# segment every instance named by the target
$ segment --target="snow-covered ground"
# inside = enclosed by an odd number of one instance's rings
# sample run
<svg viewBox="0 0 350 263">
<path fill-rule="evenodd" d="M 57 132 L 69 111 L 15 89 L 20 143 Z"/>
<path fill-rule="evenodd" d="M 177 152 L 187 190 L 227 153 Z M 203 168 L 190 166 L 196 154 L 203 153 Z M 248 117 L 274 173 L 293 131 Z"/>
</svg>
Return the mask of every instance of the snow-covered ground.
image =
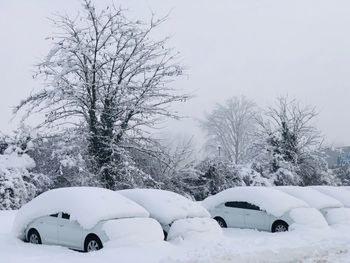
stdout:
<svg viewBox="0 0 350 263">
<path fill-rule="evenodd" d="M 328 229 L 299 230 L 283 233 L 270 233 L 251 230 L 233 229 L 225 230 L 225 237 L 218 238 L 208 236 L 208 238 L 192 236 L 185 240 L 175 240 L 171 242 L 156 242 L 143 245 L 126 245 L 118 247 L 106 245 L 100 252 L 82 253 L 56 246 L 34 245 L 15 239 L 11 233 L 12 225 L 16 211 L 0 211 L 0 244 L 1 252 L 0 259 L 1 263 L 23 262 L 27 263 L 36 262 L 48 262 L 53 263 L 58 262 L 75 263 L 106 262 L 123 263 L 134 262 L 151 263 L 155 262 L 164 263 L 203 263 L 216 262 L 220 263 L 239 262 L 333 262 L 341 263 L 350 262 L 350 226 L 334 226 Z"/>
</svg>

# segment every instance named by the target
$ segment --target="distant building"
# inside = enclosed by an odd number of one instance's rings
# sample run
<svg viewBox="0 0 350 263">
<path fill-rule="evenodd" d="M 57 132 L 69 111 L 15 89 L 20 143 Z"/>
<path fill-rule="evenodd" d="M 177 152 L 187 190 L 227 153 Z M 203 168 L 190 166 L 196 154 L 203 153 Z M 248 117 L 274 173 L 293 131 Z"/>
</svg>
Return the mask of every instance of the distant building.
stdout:
<svg viewBox="0 0 350 263">
<path fill-rule="evenodd" d="M 347 146 L 343 147 L 327 148 L 325 151 L 326 156 L 327 154 L 327 158 L 326 159 L 329 167 L 331 168 L 340 167 L 345 165 L 350 164 L 350 146 Z"/>
</svg>

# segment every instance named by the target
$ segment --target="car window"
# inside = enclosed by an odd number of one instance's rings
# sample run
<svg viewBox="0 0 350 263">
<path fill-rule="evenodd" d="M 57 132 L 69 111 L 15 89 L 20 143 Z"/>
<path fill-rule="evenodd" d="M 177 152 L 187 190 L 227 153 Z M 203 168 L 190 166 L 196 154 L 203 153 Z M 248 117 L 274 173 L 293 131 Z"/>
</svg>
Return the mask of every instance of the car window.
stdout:
<svg viewBox="0 0 350 263">
<path fill-rule="evenodd" d="M 49 215 L 52 217 L 58 217 L 58 213 L 56 213 L 54 214 Z"/>
<path fill-rule="evenodd" d="M 62 219 L 68 219 L 69 220 L 70 219 L 70 215 L 66 213 L 62 213 Z"/>
<path fill-rule="evenodd" d="M 247 203 L 246 202 L 247 206 L 246 209 L 255 210 L 259 210 L 261 209 L 257 206 L 253 204 Z"/>
<path fill-rule="evenodd" d="M 226 207 L 239 208 L 243 209 L 247 209 L 247 204 L 246 202 L 234 201 L 229 201 L 231 202 L 226 202 L 225 205 Z"/>
<path fill-rule="evenodd" d="M 253 204 L 247 203 L 249 202 L 233 201 L 229 201 L 231 202 L 226 202 L 225 205 L 227 207 L 237 208 L 253 210 L 259 210 L 261 209 L 257 206 Z"/>
</svg>

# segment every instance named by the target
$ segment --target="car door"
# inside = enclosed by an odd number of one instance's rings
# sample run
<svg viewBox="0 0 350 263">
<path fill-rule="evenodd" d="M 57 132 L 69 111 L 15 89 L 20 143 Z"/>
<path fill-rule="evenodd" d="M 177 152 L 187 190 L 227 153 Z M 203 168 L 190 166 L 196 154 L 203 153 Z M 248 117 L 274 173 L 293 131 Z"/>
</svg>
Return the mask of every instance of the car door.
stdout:
<svg viewBox="0 0 350 263">
<path fill-rule="evenodd" d="M 57 213 L 55 214 L 51 214 L 53 215 L 43 217 L 38 220 L 38 230 L 42 240 L 43 245 L 44 244 L 57 244 L 58 242 L 58 223 L 57 219 L 59 214 Z"/>
<path fill-rule="evenodd" d="M 244 216 L 244 209 L 242 209 L 244 206 L 243 202 L 233 201 L 229 201 L 224 204 L 224 219 L 228 227 L 232 227 L 243 228 L 245 227 Z"/>
<path fill-rule="evenodd" d="M 269 230 L 269 215 L 265 212 L 267 211 L 262 211 L 259 207 L 253 204 L 246 202 L 246 207 L 244 213 L 244 218 L 247 228 L 262 230 Z"/>
<path fill-rule="evenodd" d="M 77 221 L 71 221 L 70 219 L 70 215 L 66 213 L 60 213 L 60 215 L 58 219 L 58 236 L 59 244 L 65 246 L 72 248 L 79 249 L 83 248 L 82 247 L 82 242 L 83 230 L 81 226 L 79 225 Z"/>
</svg>

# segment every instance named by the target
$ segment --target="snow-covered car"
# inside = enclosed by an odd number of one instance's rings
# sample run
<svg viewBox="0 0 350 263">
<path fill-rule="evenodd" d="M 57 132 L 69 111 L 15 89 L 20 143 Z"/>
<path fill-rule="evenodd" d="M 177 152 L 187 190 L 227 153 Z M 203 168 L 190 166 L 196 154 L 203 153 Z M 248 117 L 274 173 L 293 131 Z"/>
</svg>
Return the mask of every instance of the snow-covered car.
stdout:
<svg viewBox="0 0 350 263">
<path fill-rule="evenodd" d="M 107 241 L 115 241 L 119 239 L 124 239 L 137 240 L 147 242 L 163 240 L 163 235 L 162 228 L 156 220 L 149 218 L 149 214 L 145 209 L 134 202 L 115 192 L 110 190 L 100 188 L 88 187 L 73 187 L 69 188 L 61 188 L 48 191 L 40 195 L 23 206 L 18 212 L 15 219 L 13 227 L 13 231 L 17 238 L 36 244 L 62 245 L 72 249 L 88 252 L 101 249 Z"/>
<path fill-rule="evenodd" d="M 156 189 L 130 189 L 117 192 L 134 201 L 146 209 L 150 213 L 150 217 L 158 221 L 162 226 L 164 234 L 164 239 L 170 240 L 179 237 L 184 238 L 189 235 L 196 234 L 216 235 L 218 236 L 222 234 L 222 231 L 215 221 L 210 216 L 207 210 L 199 204 L 183 196 L 173 192 Z"/>
<path fill-rule="evenodd" d="M 350 224 L 350 208 L 346 208 L 343 204 L 334 198 L 330 196 L 324 194 L 314 189 L 309 187 L 289 186 L 278 186 L 277 189 L 295 197 L 304 201 L 311 207 L 318 209 L 322 214 L 325 218 L 329 225 L 338 224 Z"/>
<path fill-rule="evenodd" d="M 280 232 L 287 231 L 291 225 L 313 226 L 318 227 L 324 227 L 328 225 L 324 218 L 318 210 L 311 208 L 303 201 L 270 187 L 262 187 L 236 187 L 225 190 L 215 195 L 209 197 L 202 201 L 203 206 L 208 210 L 221 227 L 247 228 L 275 232 Z"/>
<path fill-rule="evenodd" d="M 323 193 L 334 198 L 343 204 L 345 207 L 350 208 L 350 192 L 347 190 L 341 187 L 333 186 L 309 186 L 312 188 L 318 190 L 318 191 Z"/>
</svg>

